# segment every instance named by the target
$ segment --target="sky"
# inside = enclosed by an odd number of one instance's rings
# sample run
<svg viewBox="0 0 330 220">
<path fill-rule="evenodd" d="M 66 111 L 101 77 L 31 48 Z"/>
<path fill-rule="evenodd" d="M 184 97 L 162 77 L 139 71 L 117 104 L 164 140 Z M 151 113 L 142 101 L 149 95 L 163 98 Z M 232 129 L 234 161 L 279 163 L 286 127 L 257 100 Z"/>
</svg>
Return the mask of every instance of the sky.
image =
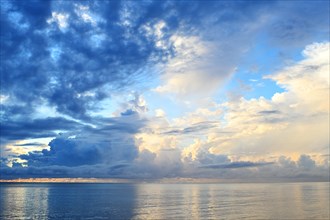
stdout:
<svg viewBox="0 0 330 220">
<path fill-rule="evenodd" d="M 37 178 L 105 178 L 141 180 L 171 178 L 214 179 L 245 181 L 329 181 L 329 1 L 114 1 L 47 1 L 43 0 L 19 1 L 1 0 L 1 136 L 0 179 Z"/>
</svg>

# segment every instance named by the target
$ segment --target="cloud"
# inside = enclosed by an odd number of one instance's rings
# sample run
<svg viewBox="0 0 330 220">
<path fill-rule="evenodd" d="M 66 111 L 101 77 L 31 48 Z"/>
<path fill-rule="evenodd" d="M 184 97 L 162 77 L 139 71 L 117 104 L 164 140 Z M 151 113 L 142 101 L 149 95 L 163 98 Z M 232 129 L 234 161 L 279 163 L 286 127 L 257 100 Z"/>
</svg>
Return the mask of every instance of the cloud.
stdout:
<svg viewBox="0 0 330 220">
<path fill-rule="evenodd" d="M 64 178 L 68 177 L 75 178 L 113 178 L 146 179 L 176 178 L 180 177 L 187 178 L 200 178 L 227 179 L 239 181 L 257 181 L 259 180 L 272 182 L 277 181 L 327 181 L 329 178 L 328 165 L 320 165 L 314 164 L 310 156 L 306 155 L 301 155 L 301 159 L 297 162 L 283 156 L 277 158 L 272 162 L 231 161 L 220 164 L 197 165 L 185 164 L 174 158 L 175 151 L 165 151 L 166 155 L 159 156 L 144 150 L 133 163 L 118 162 L 110 165 L 108 164 L 83 165 L 75 166 L 66 166 L 52 165 L 23 167 L 18 165 L 13 167 L 8 167 L 2 163 L 1 174 L 1 179 L 30 178 Z M 168 163 L 164 163 L 163 159 L 169 159 Z M 307 158 L 308 162 L 301 163 Z"/>
<path fill-rule="evenodd" d="M 141 5 L 130 2 L 105 2 L 101 3 L 77 2 L 35 2 L 33 6 L 16 1 L 3 3 L 1 23 L 3 30 L 2 46 L 4 55 L 2 62 L 2 92 L 32 109 L 30 104 L 45 101 L 59 112 L 77 118 L 82 118 L 95 110 L 95 104 L 108 97 L 114 92 L 123 89 L 144 78 L 148 74 L 143 70 L 150 66 L 165 66 L 165 74 L 161 77 L 165 82 L 155 90 L 162 92 L 169 92 L 186 96 L 198 93 L 202 97 L 210 95 L 232 75 L 242 55 L 249 47 L 249 40 L 268 23 L 267 15 L 271 7 L 284 8 L 289 11 L 293 10 L 296 17 L 301 17 L 304 7 L 292 8 L 289 3 L 264 3 L 252 4 L 243 2 L 238 4 L 218 2 L 207 4 L 200 2 L 181 3 L 175 4 L 171 2 L 145 2 Z M 322 22 L 321 16 L 313 16 Z M 272 16 L 281 20 L 277 14 Z M 43 12 L 35 15 L 38 10 Z"/>
<path fill-rule="evenodd" d="M 59 137 L 49 142 L 50 150 L 43 150 L 40 152 L 31 152 L 27 155 L 20 155 L 20 159 L 26 160 L 28 166 L 43 167 L 41 166 L 53 165 L 66 166 L 70 167 L 72 166 L 87 165 L 91 165 L 99 163 L 101 158 L 101 154 L 95 146 L 86 147 L 83 143 L 75 140 L 66 139 Z"/>
<path fill-rule="evenodd" d="M 214 164 L 201 166 L 201 168 L 221 169 L 228 169 L 243 168 L 256 167 L 268 165 L 273 164 L 273 162 L 261 162 L 257 163 L 248 161 L 241 161 L 237 162 L 233 162 L 228 164 Z"/>
<path fill-rule="evenodd" d="M 7 121 L 2 121 L 1 126 L 1 138 L 4 142 L 12 140 L 19 140 L 31 138 L 52 137 L 57 135 L 56 131 L 76 129 L 84 126 L 76 121 L 66 119 L 61 117 L 49 117 L 42 119 L 25 120 Z"/>
<path fill-rule="evenodd" d="M 16 144 L 13 146 L 24 146 L 22 147 L 27 146 L 41 146 L 45 145 L 42 143 L 36 142 L 32 142 L 30 143 Z"/>
<path fill-rule="evenodd" d="M 146 2 L 139 4 L 124 2 L 104 2 L 100 3 L 82 2 L 45 2 L 35 1 L 33 6 L 19 1 L 9 2 L 3 3 L 1 17 L 3 58 L 2 63 L 2 93 L 9 94 L 25 104 L 45 99 L 60 112 L 78 118 L 88 114 L 93 108 L 94 104 L 111 95 L 111 91 L 104 92 L 105 87 L 114 90 L 122 89 L 141 78 L 141 69 L 161 63 L 165 64 L 164 84 L 158 87 L 156 91 L 171 92 L 183 95 L 204 91 L 202 95 L 209 95 L 228 79 L 234 71 L 243 53 L 249 48 L 250 40 L 270 22 L 281 29 L 290 29 L 286 23 L 296 19 L 298 24 L 305 24 L 306 28 L 302 28 L 298 25 L 290 25 L 300 28 L 297 32 L 309 34 L 321 28 L 326 32 L 325 18 L 327 7 L 323 7 L 324 2 L 315 4 L 315 10 L 306 10 L 304 6 L 295 7 L 295 4 L 283 2 L 268 3 L 258 2 L 258 4 L 213 2 L 206 4 L 198 1 L 186 3 L 161 2 Z M 314 15 L 306 22 L 305 12 Z M 315 14 L 319 9 L 323 12 Z M 94 94 L 92 97 L 85 94 Z"/>
<path fill-rule="evenodd" d="M 263 110 L 265 111 L 261 111 L 258 113 L 264 115 L 271 114 L 280 114 L 281 112 L 277 110 Z"/>
<path fill-rule="evenodd" d="M 315 168 L 316 164 L 314 160 L 308 155 L 301 155 L 298 161 L 298 166 L 304 169 L 311 169 Z"/>
<path fill-rule="evenodd" d="M 182 129 L 176 129 L 167 131 L 162 134 L 169 135 L 174 135 L 191 134 L 199 134 L 203 132 L 203 131 L 207 132 L 212 128 L 217 128 L 215 127 L 219 126 L 219 122 L 215 121 L 205 121 L 203 122 L 195 123 L 188 127 L 186 127 Z"/>
<path fill-rule="evenodd" d="M 198 100 L 211 95 L 227 80 L 228 80 L 235 70 L 241 52 L 236 49 L 240 47 L 231 48 L 227 48 L 230 43 L 217 44 L 220 42 L 207 41 L 198 36 L 188 36 L 174 35 L 171 39 L 173 43 L 176 55 L 176 56 L 169 60 L 169 61 L 165 67 L 165 73 L 162 77 L 164 83 L 153 90 L 159 93 L 168 93 L 177 95 L 185 100 L 189 100 L 193 99 L 195 103 Z M 237 59 L 232 59 L 233 55 L 237 57 Z"/>
<path fill-rule="evenodd" d="M 328 56 L 329 52 L 329 42 L 325 42 L 323 43 L 315 43 L 308 45 L 302 53 L 304 59 L 296 64 L 285 68 L 284 70 L 272 75 L 266 77 L 275 81 L 279 85 L 287 90 L 287 93 L 277 94 L 273 97 L 273 101 L 278 103 L 291 102 L 287 105 L 296 111 L 307 111 L 311 113 L 329 112 L 329 100 L 323 98 L 329 96 L 329 79 L 328 75 L 329 65 L 329 60 Z"/>
<path fill-rule="evenodd" d="M 50 148 L 39 151 L 34 151 L 27 154 L 18 155 L 19 159 L 24 160 L 26 165 L 30 167 L 59 166 L 76 167 L 76 166 L 101 164 L 111 166 L 119 162 L 130 162 L 136 158 L 138 154 L 138 150 L 135 144 L 133 135 L 143 126 L 143 121 L 139 119 L 137 115 L 132 115 L 128 116 L 123 116 L 119 118 L 99 119 L 99 126 L 95 128 L 91 127 L 83 127 L 79 130 L 72 131 L 68 133 L 59 135 L 49 143 Z"/>
<path fill-rule="evenodd" d="M 213 150 L 218 153 L 263 155 L 266 154 L 293 154 L 316 153 L 321 154 L 328 150 L 329 136 L 328 137 L 329 127 L 329 98 L 329 80 L 328 76 L 329 64 L 328 56 L 329 52 L 329 43 L 315 43 L 307 46 L 303 52 L 305 56 L 302 60 L 292 64 L 282 69 L 271 75 L 265 76 L 275 81 L 280 86 L 286 90 L 280 93 L 275 93 L 271 99 L 267 99 L 263 97 L 248 99 L 243 98 L 223 103 L 218 106 L 222 111 L 223 125 L 220 131 L 232 131 L 225 136 L 221 135 L 215 136 L 212 140 Z"/>
<path fill-rule="evenodd" d="M 302 54 L 306 54 L 304 59 L 288 66 L 268 77 L 286 88 L 282 93 L 276 93 L 270 100 L 263 97 L 248 99 L 240 99 L 212 105 L 207 109 L 201 108 L 182 117 L 171 120 L 166 119 L 166 116 L 153 118 L 137 136 L 140 149 L 151 151 L 156 159 L 166 148 L 181 150 L 181 169 L 180 174 L 190 177 L 212 176 L 214 171 L 203 172 L 195 171 L 196 167 L 221 168 L 258 168 L 257 174 L 235 172 L 223 176 L 233 178 L 235 173 L 243 178 L 250 178 L 254 177 L 271 178 L 271 174 L 267 175 L 266 170 L 271 169 L 270 173 L 274 173 L 281 178 L 313 178 L 312 170 L 317 173 L 317 179 L 327 178 L 328 162 L 320 155 L 327 152 L 329 140 L 328 135 L 329 129 L 328 120 L 329 110 L 328 106 L 329 88 L 327 77 L 329 62 L 326 58 L 329 51 L 328 43 L 316 43 L 307 46 Z M 287 160 L 278 155 L 286 155 L 293 158 Z M 315 154 L 312 158 L 304 154 Z M 313 68 L 308 67 L 313 63 Z"/>
<path fill-rule="evenodd" d="M 58 112 L 78 118 L 88 115 L 94 104 L 111 95 L 111 90 L 106 94 L 103 87 L 110 88 L 114 91 L 119 90 L 132 83 L 139 74 L 139 69 L 143 69 L 152 63 L 162 59 L 161 48 L 154 47 L 156 39 L 152 37 L 148 37 L 143 34 L 139 34 L 131 38 L 123 37 L 127 31 L 137 30 L 143 23 L 138 23 L 131 27 L 124 26 L 117 17 L 108 16 L 107 10 L 116 4 L 111 2 L 100 5 L 86 2 L 78 7 L 75 2 L 56 2 L 44 4 L 35 2 L 33 7 L 21 2 L 6 2 L 6 6 L 1 14 L 2 28 L 2 45 L 4 57 L 1 62 L 2 74 L 2 93 L 8 94 L 24 105 L 36 104 L 42 100 L 46 100 L 50 106 L 55 106 Z M 22 19 L 16 26 L 11 25 L 14 21 L 13 15 Z M 42 13 L 32 13 L 41 9 Z M 120 2 L 117 8 L 122 7 Z M 93 21 L 92 25 L 87 21 Z"/>
<path fill-rule="evenodd" d="M 98 117 L 88 118 L 82 123 L 75 120 L 69 120 L 62 117 L 41 119 L 34 119 L 30 121 L 19 121 L 9 122 L 1 124 L 2 134 L 1 138 L 8 142 L 2 142 L 2 148 L 11 150 L 11 154 L 7 152 L 1 154 L 8 157 L 7 165 L 15 166 L 19 164 L 25 166 L 38 168 L 41 167 L 51 167 L 55 166 L 68 167 L 74 167 L 98 165 L 108 167 L 106 173 L 111 166 L 114 173 L 121 169 L 115 164 L 126 164 L 123 168 L 136 158 L 138 153 L 137 147 L 135 143 L 134 135 L 139 132 L 139 129 L 144 126 L 145 120 L 137 114 L 121 114 L 117 117 L 108 117 L 110 118 Z M 50 137 L 49 147 L 44 144 L 36 145 L 33 141 L 41 137 Z M 21 142 L 22 138 L 24 140 L 30 140 L 30 142 Z M 92 123 L 93 124 L 86 124 L 86 122 Z"/>
<path fill-rule="evenodd" d="M 46 21 L 50 24 L 54 22 L 57 23 L 57 24 L 61 30 L 65 30 L 67 28 L 68 24 L 67 19 L 68 21 L 69 15 L 67 14 L 63 14 L 56 12 L 52 12 L 52 17 Z"/>
<path fill-rule="evenodd" d="M 170 39 L 172 42 L 175 56 L 170 58 L 169 61 L 165 66 L 164 74 L 162 78 L 163 83 L 153 90 L 161 94 L 166 93 L 172 94 L 180 100 L 184 101 L 188 100 L 199 104 L 206 97 L 212 96 L 224 86 L 235 73 L 242 62 L 246 61 L 246 56 L 250 50 L 254 48 L 254 40 L 266 36 L 282 45 L 291 46 L 302 47 L 309 43 L 312 37 L 317 33 L 325 40 L 329 34 L 328 24 L 329 16 L 329 9 L 323 3 L 319 2 L 311 10 L 303 3 L 296 8 L 296 4 L 289 2 L 274 2 L 266 4 L 259 2 L 256 4 L 244 3 L 227 4 L 225 7 L 220 1 L 210 6 L 214 9 L 207 8 L 195 1 L 198 12 L 194 13 L 195 18 L 188 17 L 190 22 L 195 22 L 199 19 L 198 26 L 198 32 L 193 29 L 188 32 L 183 31 L 179 29 Z M 209 10 L 204 16 L 201 16 L 200 11 Z M 311 14 L 313 18 L 306 20 L 306 14 Z M 316 11 L 321 12 L 321 14 L 315 13 Z M 185 18 L 181 23 L 185 23 Z M 281 53 L 286 53 L 284 49 Z"/>
<path fill-rule="evenodd" d="M 113 177 L 118 177 L 118 170 L 120 171 L 121 168 L 126 167 L 123 165 L 107 166 L 101 165 L 94 165 L 71 167 L 65 166 L 61 166 L 53 165 L 55 166 L 50 166 L 36 167 L 38 166 L 22 167 L 18 166 L 10 168 L 5 166 L 2 167 L 1 171 L 1 178 L 4 179 L 27 178 L 59 178 L 92 177 L 96 178 Z"/>
<path fill-rule="evenodd" d="M 321 37 L 326 39 L 329 34 L 328 22 L 329 18 L 329 8 L 325 6 L 325 2 L 319 1 L 315 2 L 315 4 L 311 5 L 307 2 L 302 2 L 299 5 L 292 2 L 277 1 L 275 4 L 276 10 L 272 10 L 270 13 L 270 24 L 267 29 L 271 40 L 276 43 L 277 46 L 282 47 L 297 47 L 308 44 L 314 40 L 315 36 Z"/>
</svg>

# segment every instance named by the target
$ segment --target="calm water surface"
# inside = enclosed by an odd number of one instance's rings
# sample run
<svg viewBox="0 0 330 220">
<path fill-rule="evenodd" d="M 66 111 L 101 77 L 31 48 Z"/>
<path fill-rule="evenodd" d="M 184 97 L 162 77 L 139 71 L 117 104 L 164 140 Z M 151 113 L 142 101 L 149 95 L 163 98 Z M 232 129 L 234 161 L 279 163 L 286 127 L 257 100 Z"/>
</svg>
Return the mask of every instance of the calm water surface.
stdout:
<svg viewBox="0 0 330 220">
<path fill-rule="evenodd" d="M 329 219 L 329 183 L 283 183 L 261 184 L 143 184 L 65 184 L 58 183 L 42 184 L 0 183 L 0 219 L 7 219 L 11 220 L 18 219 L 236 219 Z"/>
</svg>

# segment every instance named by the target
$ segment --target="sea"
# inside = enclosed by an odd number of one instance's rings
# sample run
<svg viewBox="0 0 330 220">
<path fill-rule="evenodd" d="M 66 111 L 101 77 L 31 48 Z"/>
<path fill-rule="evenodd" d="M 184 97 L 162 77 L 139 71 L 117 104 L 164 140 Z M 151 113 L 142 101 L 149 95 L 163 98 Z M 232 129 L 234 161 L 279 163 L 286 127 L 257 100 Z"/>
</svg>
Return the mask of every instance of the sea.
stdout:
<svg viewBox="0 0 330 220">
<path fill-rule="evenodd" d="M 260 219 L 306 219 L 310 220 L 329 219 L 329 182 L 314 183 L 260 183 L 180 184 L 149 184 L 141 183 L 137 184 L 99 183 L 0 183 L 0 220 L 26 219 L 146 219 L 251 219 L 255 220 Z"/>
</svg>

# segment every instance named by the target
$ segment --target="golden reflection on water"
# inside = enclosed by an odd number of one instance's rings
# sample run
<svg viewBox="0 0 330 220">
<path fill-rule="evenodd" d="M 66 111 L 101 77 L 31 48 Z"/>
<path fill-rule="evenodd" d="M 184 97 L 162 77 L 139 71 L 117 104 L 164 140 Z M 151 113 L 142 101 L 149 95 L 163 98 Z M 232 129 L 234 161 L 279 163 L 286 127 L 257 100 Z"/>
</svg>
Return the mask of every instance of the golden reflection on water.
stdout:
<svg viewBox="0 0 330 220">
<path fill-rule="evenodd" d="M 136 201 L 135 208 L 137 212 L 134 216 L 138 219 L 164 219 L 163 213 L 161 210 L 162 204 L 162 200 L 160 196 L 164 194 L 163 190 L 165 190 L 161 187 L 154 187 L 154 185 L 150 184 L 140 184 L 136 185 Z"/>
<path fill-rule="evenodd" d="M 216 216 L 216 212 L 215 214 L 216 209 L 215 208 L 217 204 L 216 201 L 215 193 L 213 193 L 214 189 L 214 185 L 211 185 L 209 195 L 208 199 L 209 197 L 208 207 L 208 211 L 211 216 Z"/>
<path fill-rule="evenodd" d="M 33 185 L 27 187 L 25 185 L 21 187 L 2 187 L 1 192 L 3 195 L 7 195 L 2 199 L 2 211 L 3 219 L 47 219 L 48 213 L 48 195 L 49 191 L 48 187 L 33 187 Z"/>
<path fill-rule="evenodd" d="M 220 219 L 298 219 L 327 219 L 329 216 L 329 198 L 327 195 L 329 188 L 325 183 L 276 183 L 272 184 L 140 184 L 136 186 L 136 200 L 134 214 L 134 219 Z"/>
<path fill-rule="evenodd" d="M 201 215 L 200 211 L 201 209 L 200 205 L 202 201 L 201 200 L 200 190 L 198 186 L 194 185 L 170 184 L 136 184 L 136 199 L 134 215 L 133 219 L 183 219 L 189 217 L 189 219 L 200 219 Z"/>
<path fill-rule="evenodd" d="M 186 190 L 185 191 L 184 198 L 185 201 L 189 201 L 191 198 L 192 204 L 188 209 L 189 210 L 187 214 L 190 213 L 191 213 L 191 217 L 194 219 L 198 219 L 200 216 L 200 211 L 199 213 L 200 208 L 199 206 L 200 202 L 199 199 L 200 193 L 198 189 L 194 184 L 193 186 Z"/>
</svg>

